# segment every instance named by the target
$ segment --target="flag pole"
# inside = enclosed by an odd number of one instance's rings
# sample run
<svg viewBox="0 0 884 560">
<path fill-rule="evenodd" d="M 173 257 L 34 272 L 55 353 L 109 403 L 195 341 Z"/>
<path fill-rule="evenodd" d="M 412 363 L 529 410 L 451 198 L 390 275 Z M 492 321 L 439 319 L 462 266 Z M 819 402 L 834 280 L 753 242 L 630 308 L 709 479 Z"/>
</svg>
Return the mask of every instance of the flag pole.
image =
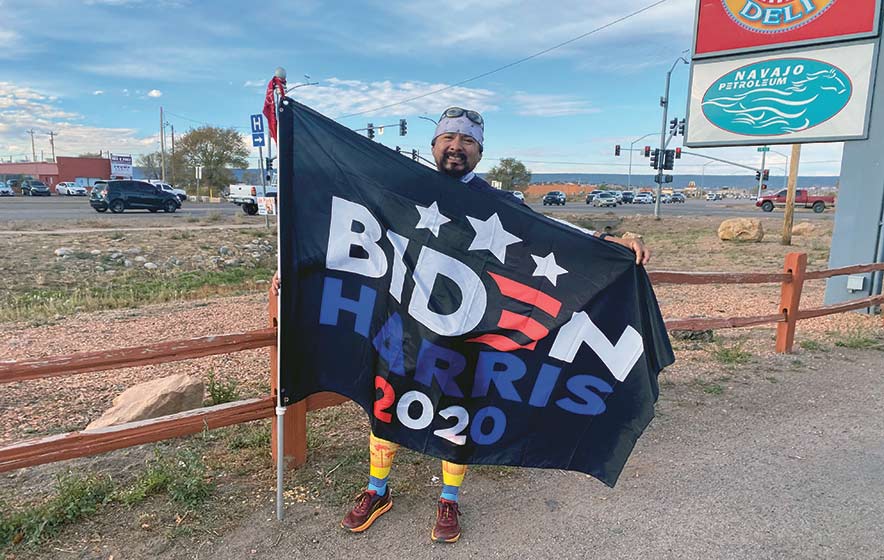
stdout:
<svg viewBox="0 0 884 560">
<path fill-rule="evenodd" d="M 281 335 L 282 314 L 281 297 L 282 288 L 281 267 L 281 241 L 280 212 L 282 197 L 282 188 L 280 188 L 280 181 L 277 179 L 277 272 L 280 280 L 280 288 L 277 292 L 277 381 L 277 403 L 275 408 L 277 425 L 277 465 L 276 514 L 278 522 L 285 519 L 284 504 L 284 422 L 285 408 L 282 400 L 281 367 L 282 340 Z M 278 150 L 278 158 L 282 158 L 282 152 L 279 148 L 279 106 L 281 99 L 275 86 L 274 88 L 274 114 L 277 122 L 275 139 Z M 286 72 L 281 66 L 275 70 L 275 77 L 285 80 Z M 268 158 L 272 149 L 268 144 Z M 279 165 L 277 165 L 277 178 L 279 178 Z"/>
</svg>

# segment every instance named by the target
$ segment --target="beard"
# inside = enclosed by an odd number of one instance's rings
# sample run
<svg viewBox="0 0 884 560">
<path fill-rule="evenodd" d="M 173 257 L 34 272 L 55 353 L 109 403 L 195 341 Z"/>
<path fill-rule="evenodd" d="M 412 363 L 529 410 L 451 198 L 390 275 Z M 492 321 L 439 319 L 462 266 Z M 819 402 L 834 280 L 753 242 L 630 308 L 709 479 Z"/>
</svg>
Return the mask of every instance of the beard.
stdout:
<svg viewBox="0 0 884 560">
<path fill-rule="evenodd" d="M 455 156 L 445 154 L 437 166 L 440 171 L 451 177 L 458 179 L 469 173 L 469 165 L 465 155 Z"/>
</svg>

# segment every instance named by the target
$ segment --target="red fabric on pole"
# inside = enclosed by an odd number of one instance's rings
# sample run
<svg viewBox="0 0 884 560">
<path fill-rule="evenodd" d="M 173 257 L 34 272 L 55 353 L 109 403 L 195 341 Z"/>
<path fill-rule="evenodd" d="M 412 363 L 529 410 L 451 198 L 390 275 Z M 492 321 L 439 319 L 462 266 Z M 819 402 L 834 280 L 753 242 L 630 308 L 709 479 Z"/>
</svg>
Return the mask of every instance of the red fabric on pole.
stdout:
<svg viewBox="0 0 884 560">
<path fill-rule="evenodd" d="M 274 101 L 274 90 L 278 91 L 282 98 L 285 94 L 286 81 L 278 77 L 273 77 L 268 84 L 266 92 L 263 110 L 263 114 L 266 118 L 268 123 L 268 130 L 273 141 L 275 142 L 277 138 L 277 125 Z"/>
</svg>

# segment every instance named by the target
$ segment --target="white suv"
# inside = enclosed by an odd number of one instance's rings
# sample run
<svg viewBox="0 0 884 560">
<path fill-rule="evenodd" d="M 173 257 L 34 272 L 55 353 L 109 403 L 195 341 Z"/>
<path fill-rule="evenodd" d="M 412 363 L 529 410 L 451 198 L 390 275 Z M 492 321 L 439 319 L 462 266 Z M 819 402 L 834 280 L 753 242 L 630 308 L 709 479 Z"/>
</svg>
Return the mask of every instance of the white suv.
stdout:
<svg viewBox="0 0 884 560">
<path fill-rule="evenodd" d="M 187 200 L 187 196 L 186 191 L 172 187 L 172 186 L 159 180 L 150 180 L 149 182 L 154 185 L 162 189 L 163 191 L 168 192 L 177 196 L 181 202 Z"/>
<path fill-rule="evenodd" d="M 87 196 L 87 192 L 85 187 L 81 186 L 74 182 L 59 182 L 56 186 L 56 193 L 60 195 L 75 196 Z"/>
</svg>

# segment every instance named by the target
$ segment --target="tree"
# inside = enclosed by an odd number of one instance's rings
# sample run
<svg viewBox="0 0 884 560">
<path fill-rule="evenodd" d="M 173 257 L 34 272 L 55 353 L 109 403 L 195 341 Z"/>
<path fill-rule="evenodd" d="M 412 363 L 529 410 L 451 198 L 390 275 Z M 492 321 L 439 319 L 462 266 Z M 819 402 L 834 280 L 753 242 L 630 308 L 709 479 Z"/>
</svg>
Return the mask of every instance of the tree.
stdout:
<svg viewBox="0 0 884 560">
<path fill-rule="evenodd" d="M 527 169 L 523 163 L 513 158 L 504 158 L 486 174 L 486 178 L 489 182 L 494 181 L 500 181 L 504 190 L 517 190 L 524 191 L 531 180 L 531 171 Z"/>
<path fill-rule="evenodd" d="M 158 152 L 139 155 L 135 164 L 138 167 L 144 168 L 145 174 L 149 176 L 148 178 L 157 179 L 162 178 L 161 163 L 162 163 L 161 154 Z"/>
<path fill-rule="evenodd" d="M 213 187 L 217 190 L 226 187 L 235 180 L 229 168 L 247 169 L 250 150 L 243 136 L 235 128 L 224 128 L 209 126 L 203 126 L 189 131 L 176 140 L 174 162 L 177 182 L 189 185 L 196 185 L 195 170 L 198 165 L 203 167 L 200 183 L 201 187 Z"/>
<path fill-rule="evenodd" d="M 78 155 L 78 157 L 83 158 L 101 158 L 102 156 L 101 152 L 96 153 L 94 152 L 85 152 L 87 153 L 82 153 Z"/>
</svg>

